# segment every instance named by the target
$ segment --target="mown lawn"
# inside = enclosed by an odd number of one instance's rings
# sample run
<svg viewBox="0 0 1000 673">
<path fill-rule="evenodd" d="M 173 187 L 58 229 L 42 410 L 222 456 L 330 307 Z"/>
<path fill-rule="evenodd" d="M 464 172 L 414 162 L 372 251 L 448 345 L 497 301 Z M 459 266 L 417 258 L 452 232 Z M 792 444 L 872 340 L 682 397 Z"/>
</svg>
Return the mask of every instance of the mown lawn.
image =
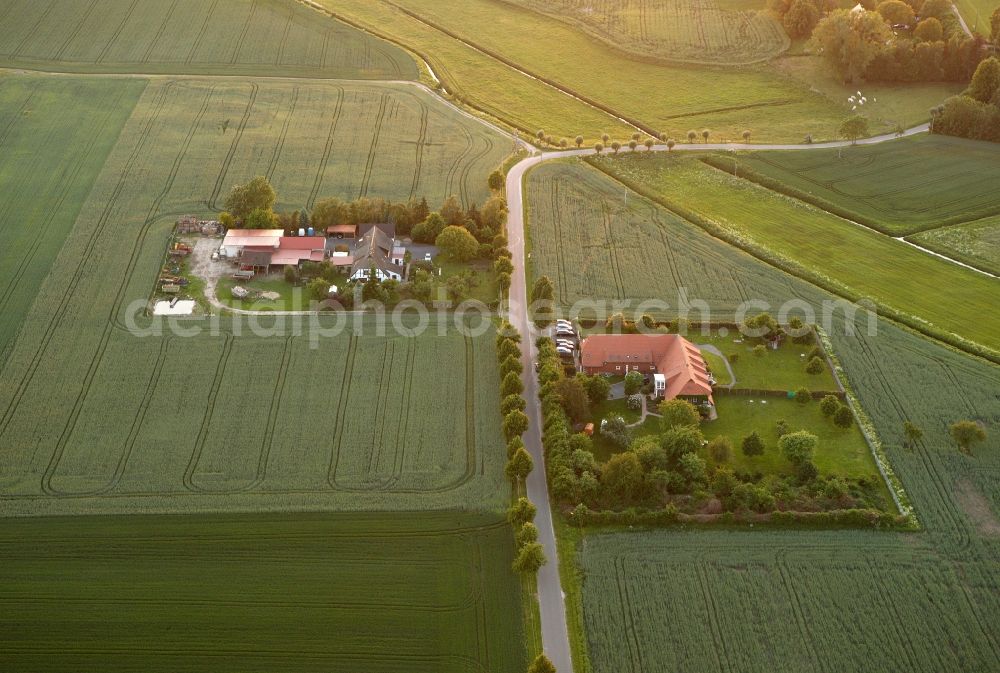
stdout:
<svg viewBox="0 0 1000 673">
<path fill-rule="evenodd" d="M 334 514 L 297 514 L 236 516 L 214 515 L 0 520 L 0 668 L 9 671 L 249 671 L 339 672 L 390 671 L 465 673 L 472 669 L 516 673 L 525 671 L 526 661 L 519 580 L 510 568 L 515 548 L 509 525 L 494 515 L 454 513 Z"/>
<path fill-rule="evenodd" d="M 729 360 L 736 376 L 735 388 L 794 391 L 803 388 L 813 391 L 834 391 L 838 388 L 829 369 L 824 360 L 824 372 L 815 375 L 805 372 L 807 356 L 815 346 L 794 343 L 786 338 L 776 350 L 768 349 L 762 354 L 755 353 L 756 340 L 715 334 L 710 336 L 692 335 L 694 342 L 700 344 L 710 344 L 716 346 Z M 720 386 L 729 375 L 720 362 L 718 367 L 713 367 L 713 372 L 722 371 L 722 376 L 715 374 Z M 732 355 L 737 355 L 733 363 Z"/>
<path fill-rule="evenodd" d="M 838 428 L 821 413 L 818 401 L 802 404 L 794 400 L 776 397 L 758 398 L 736 395 L 717 395 L 716 400 L 718 419 L 702 423 L 702 431 L 708 440 L 718 436 L 728 436 L 733 443 L 734 447 L 729 463 L 735 470 L 748 473 L 781 474 L 794 474 L 794 468 L 778 449 L 777 421 L 785 420 L 790 432 L 805 430 L 819 437 L 819 445 L 813 460 L 821 475 L 851 477 L 871 476 L 880 478 L 869 449 L 859 428 L 855 425 L 847 429 Z M 742 439 L 754 431 L 758 432 L 764 441 L 765 451 L 763 455 L 750 457 L 744 455 L 740 447 Z"/>
</svg>

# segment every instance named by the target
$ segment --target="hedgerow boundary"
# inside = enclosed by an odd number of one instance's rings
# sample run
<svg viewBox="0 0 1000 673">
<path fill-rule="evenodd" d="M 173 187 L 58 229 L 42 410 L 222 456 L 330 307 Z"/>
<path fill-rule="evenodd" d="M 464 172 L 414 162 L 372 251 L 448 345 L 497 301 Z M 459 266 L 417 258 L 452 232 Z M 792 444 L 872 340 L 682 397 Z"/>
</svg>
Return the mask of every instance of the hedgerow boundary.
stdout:
<svg viewBox="0 0 1000 673">
<path fill-rule="evenodd" d="M 958 351 L 981 358 L 993 364 L 1000 364 L 1000 352 L 966 339 L 958 335 L 930 326 L 919 318 L 873 300 L 824 275 L 777 255 L 765 247 L 735 234 L 647 187 L 635 181 L 607 170 L 591 157 L 585 157 L 584 161 L 616 182 L 665 208 L 669 211 L 705 231 L 713 237 L 740 249 L 758 260 L 849 301 L 874 305 L 877 309 L 879 316 L 909 330 L 920 334 Z"/>
</svg>

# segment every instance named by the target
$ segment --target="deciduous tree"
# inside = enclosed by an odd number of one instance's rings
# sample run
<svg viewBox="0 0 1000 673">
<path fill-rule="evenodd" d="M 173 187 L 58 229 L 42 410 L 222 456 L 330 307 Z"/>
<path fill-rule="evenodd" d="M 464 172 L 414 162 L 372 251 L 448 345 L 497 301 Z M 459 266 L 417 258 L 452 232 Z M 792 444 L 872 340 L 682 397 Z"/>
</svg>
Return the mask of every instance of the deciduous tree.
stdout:
<svg viewBox="0 0 1000 673">
<path fill-rule="evenodd" d="M 258 209 L 271 212 L 276 200 L 276 194 L 266 177 L 258 176 L 246 184 L 234 186 L 225 200 L 225 209 L 238 219 L 243 220 L 253 211 Z"/>
<path fill-rule="evenodd" d="M 979 423 L 969 420 L 962 420 L 954 423 L 949 426 L 949 434 L 958 446 L 961 451 L 971 455 L 971 451 L 973 446 L 986 440 L 987 435 L 985 430 Z"/>
<path fill-rule="evenodd" d="M 525 480 L 533 468 L 533 459 L 523 447 L 516 450 L 512 457 L 508 461 L 505 467 L 505 473 L 509 479 Z"/>
<path fill-rule="evenodd" d="M 820 20 L 813 32 L 812 39 L 817 49 L 844 82 L 853 82 L 863 77 L 868 66 L 876 56 L 893 38 L 893 33 L 880 14 L 866 11 L 852 15 L 848 10 L 841 9 L 832 12 Z"/>
<path fill-rule="evenodd" d="M 780 450 L 785 457 L 794 465 L 798 465 L 804 462 L 811 461 L 814 453 L 818 445 L 818 438 L 814 435 L 805 431 L 796 431 L 798 432 L 789 433 L 780 438 L 778 444 Z"/>
<path fill-rule="evenodd" d="M 701 419 L 697 409 L 690 401 L 679 399 L 668 400 L 663 402 L 659 405 L 658 410 L 661 416 L 660 423 L 660 427 L 664 430 L 668 430 L 679 427 L 698 427 Z"/>
<path fill-rule="evenodd" d="M 458 226 L 446 226 L 435 240 L 435 245 L 452 259 L 459 262 L 465 262 L 474 258 L 478 252 L 479 244 L 475 238 L 466 228 Z"/>
<path fill-rule="evenodd" d="M 536 542 L 534 543 L 529 543 L 521 547 L 513 564 L 513 568 L 516 572 L 527 573 L 535 573 L 546 563 L 546 559 L 542 545 Z"/>
</svg>

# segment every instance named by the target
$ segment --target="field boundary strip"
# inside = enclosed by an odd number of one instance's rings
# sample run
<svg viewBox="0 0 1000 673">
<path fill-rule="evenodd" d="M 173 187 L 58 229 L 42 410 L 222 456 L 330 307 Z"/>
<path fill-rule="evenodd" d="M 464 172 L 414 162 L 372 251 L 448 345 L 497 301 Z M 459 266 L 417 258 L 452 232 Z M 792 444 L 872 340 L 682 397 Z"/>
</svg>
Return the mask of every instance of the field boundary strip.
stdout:
<svg viewBox="0 0 1000 673">
<path fill-rule="evenodd" d="M 861 294 L 839 283 L 771 251 L 764 247 L 733 234 L 722 227 L 628 178 L 606 170 L 597 162 L 585 160 L 587 164 L 596 169 L 616 182 L 673 213 L 685 221 L 703 230 L 713 237 L 739 249 L 762 262 L 833 294 L 854 302 L 866 299 Z M 928 325 L 918 318 L 883 303 L 877 303 L 880 317 L 956 350 L 982 359 L 994 364 L 1000 364 L 1000 352 L 982 344 Z"/>
<path fill-rule="evenodd" d="M 833 203 L 827 199 L 790 185 L 776 178 L 765 175 L 743 164 L 739 169 L 739 176 L 735 175 L 732 168 L 718 156 L 708 155 L 698 159 L 708 166 L 783 195 L 812 205 L 823 211 L 862 227 L 896 239 L 903 238 L 950 226 L 965 224 L 1000 214 L 1000 206 L 977 214 L 969 215 L 956 215 L 943 218 L 936 222 L 898 232 L 890 230 L 877 220 Z M 789 170 L 761 156 L 752 156 L 754 160 L 763 162 L 781 170 Z M 804 180 L 838 193 L 832 185 L 802 177 Z M 872 197 L 856 197 L 846 194 L 842 194 L 860 200 L 867 200 Z"/>
</svg>

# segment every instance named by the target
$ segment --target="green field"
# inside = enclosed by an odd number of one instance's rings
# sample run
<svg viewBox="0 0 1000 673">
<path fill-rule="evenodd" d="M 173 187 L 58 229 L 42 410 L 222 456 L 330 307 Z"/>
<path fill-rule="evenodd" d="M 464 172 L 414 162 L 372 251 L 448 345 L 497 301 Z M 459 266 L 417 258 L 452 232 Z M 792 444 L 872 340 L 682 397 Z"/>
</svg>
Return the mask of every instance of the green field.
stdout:
<svg viewBox="0 0 1000 673">
<path fill-rule="evenodd" d="M 135 0 L 0 0 L 0 66 L 60 71 L 293 76 L 354 79 L 415 80 L 419 74 L 414 60 L 398 47 L 323 16 L 297 2 L 276 0 L 160 0 L 140 3 Z"/>
<path fill-rule="evenodd" d="M 624 117 L 678 138 L 686 137 L 687 129 L 711 128 L 714 139 L 737 139 L 745 128 L 753 129 L 755 140 L 799 140 L 809 132 L 817 139 L 833 137 L 845 108 L 792 79 L 765 68 L 714 70 L 671 66 L 635 58 L 599 43 L 583 32 L 538 13 L 495 0 L 443 0 L 432 4 L 415 0 L 377 0 L 362 7 L 345 0 L 322 0 L 322 4 L 335 12 L 391 35 L 411 48 L 433 53 L 432 65 L 471 102 L 486 109 L 503 109 L 500 119 L 516 118 L 516 124 L 532 133 L 539 128 L 556 137 L 582 134 L 591 142 L 605 132 L 626 141 L 630 132 L 611 119 L 586 119 L 562 112 L 572 99 L 555 90 L 537 90 L 558 102 L 546 103 L 531 97 L 507 103 L 499 102 L 522 76 L 511 69 L 497 69 L 494 76 L 463 68 L 457 45 L 474 46 L 522 69 Z M 477 63 L 487 56 L 479 52 Z"/>
<path fill-rule="evenodd" d="M 943 227 L 914 235 L 907 238 L 917 244 L 994 274 L 1000 276 L 1000 215 L 963 224 Z"/>
<path fill-rule="evenodd" d="M 680 530 L 587 533 L 572 549 L 572 536 L 561 536 L 567 567 L 562 576 L 567 597 L 582 595 L 582 606 L 569 617 L 584 624 L 586 634 L 576 652 L 580 670 L 601 673 L 626 670 L 774 671 L 830 670 L 862 673 L 899 667 L 930 673 L 954 669 L 990 671 L 1000 666 L 1000 655 L 992 626 L 1000 615 L 1000 600 L 994 590 L 1000 529 L 1000 398 L 1000 368 L 960 354 L 881 320 L 870 334 L 861 315 L 851 324 L 838 317 L 828 331 L 849 383 L 861 402 L 924 530 L 920 534 L 844 531 Z M 660 215 L 672 255 L 667 259 L 648 203 L 632 194 L 629 198 L 630 225 L 628 256 L 620 257 L 622 270 L 649 264 L 647 275 L 655 296 L 673 296 L 676 286 L 688 286 L 692 297 L 704 296 L 714 315 L 731 313 L 733 301 L 715 289 L 723 269 L 739 269 L 741 294 L 777 306 L 791 298 L 816 307 L 830 295 L 737 251 L 663 210 Z M 622 188 L 575 164 L 541 165 L 527 177 L 534 272 L 556 259 L 542 252 L 554 218 L 545 206 L 553 199 L 563 210 L 565 249 L 577 254 L 573 239 L 586 221 L 584 207 L 571 208 L 576 185 L 588 203 L 623 208 Z M 584 269 L 599 298 L 615 298 L 611 254 L 603 233 L 585 248 L 587 265 L 575 258 L 566 270 Z M 969 457 L 961 454 L 947 435 L 948 424 L 962 418 L 976 418 L 987 425 L 990 438 Z M 926 436 L 911 449 L 903 448 L 902 422 L 908 419 L 920 425 Z M 603 232 L 600 216 L 589 230 Z M 657 268 L 648 258 L 669 260 Z"/>
<path fill-rule="evenodd" d="M 3 362 L 23 319 L 46 276 L 85 199 L 131 110 L 144 88 L 143 82 L 76 82 L 62 78 L 38 79 L 0 75 L 0 205 L 7 219 L 0 235 L 0 367 Z M 69 118 L 64 111 L 72 106 L 74 114 Z"/>
<path fill-rule="evenodd" d="M 471 671 L 522 673 L 526 667 L 519 583 L 509 569 L 515 550 L 507 523 L 482 515 L 398 514 L 69 518 L 0 521 L 0 668 L 11 671 L 278 671 L 467 673 Z"/>
<path fill-rule="evenodd" d="M 0 377 L 0 513 L 314 509 L 417 509 L 466 506 L 503 507 L 505 492 L 492 336 L 467 339 L 452 331 L 444 336 L 380 336 L 368 322 L 313 346 L 307 335 L 294 336 L 293 325 L 262 321 L 263 336 L 222 320 L 211 334 L 136 338 L 126 329 L 136 301 L 141 309 L 155 281 L 168 235 L 178 214 L 208 211 L 230 185 L 260 174 L 271 175 L 285 206 L 294 208 L 326 195 L 407 197 L 415 187 L 435 203 L 448 191 L 485 196 L 485 175 L 502 157 L 483 126 L 440 108 L 415 89 L 388 86 L 163 80 L 150 83 L 113 149 L 30 311 Z M 468 133 L 468 164 L 454 164 Z M 227 134 L 217 124 L 224 118 L 237 120 Z M 312 140 L 317 125 L 327 140 L 325 147 Z M 347 165 L 367 165 L 363 171 L 344 171 Z M 435 380 L 435 395 L 421 394 Z M 131 91 L 132 80 L 114 80 Z"/>
<path fill-rule="evenodd" d="M 996 194 L 996 186 L 1000 181 L 1000 148 L 994 144 L 936 135 L 925 134 L 890 143 L 853 147 L 843 151 L 827 150 L 804 152 L 757 152 L 738 157 L 740 173 L 745 177 L 763 176 L 769 186 L 786 189 L 795 196 L 835 213 L 897 236 L 909 234 L 945 225 L 965 222 L 1000 213 L 1000 202 Z M 727 158 L 720 163 L 731 170 L 732 160 Z"/>
<path fill-rule="evenodd" d="M 413 50 L 429 63 L 446 88 L 447 92 L 460 102 L 467 102 L 516 129 L 531 136 L 541 127 L 573 138 L 570 134 L 583 132 L 591 143 L 599 138 L 602 130 L 624 136 L 631 132 L 630 127 L 602 111 L 555 90 L 544 83 L 522 74 L 500 61 L 380 1 L 359 3 L 342 0 L 317 0 L 332 12 Z"/>
<path fill-rule="evenodd" d="M 955 4 L 966 21 L 970 29 L 986 36 L 990 34 L 990 18 L 994 10 L 998 7 L 997 0 L 956 0 Z"/>
<path fill-rule="evenodd" d="M 595 159 L 595 165 L 647 190 L 665 203 L 696 217 L 742 245 L 776 257 L 807 276 L 836 287 L 845 295 L 869 298 L 915 327 L 945 339 L 958 338 L 1000 354 L 999 322 L 993 320 L 997 281 L 924 253 L 882 234 L 851 223 L 812 206 L 708 166 L 694 158 L 663 154 L 651 156 L 628 156 Z M 589 219 L 598 230 L 602 223 L 596 214 Z"/>
<path fill-rule="evenodd" d="M 720 246 L 682 221 L 679 217 L 631 193 L 626 208 L 624 188 L 576 160 L 542 165 L 529 172 L 526 181 L 531 256 L 528 261 L 530 277 L 548 275 L 554 282 L 558 300 L 566 306 L 592 299 L 609 299 L 637 308 L 647 300 L 660 300 L 670 305 L 660 312 L 650 305 L 645 311 L 673 315 L 680 304 L 678 296 L 683 288 L 689 299 L 708 301 L 714 312 L 705 315 L 693 309 L 691 321 L 732 320 L 737 306 L 751 298 L 745 288 L 767 286 L 767 297 L 789 297 L 789 282 L 753 262 L 752 258 L 732 248 Z M 587 309 L 581 308 L 579 315 L 587 315 Z"/>
<path fill-rule="evenodd" d="M 769 59 L 787 49 L 790 42 L 782 26 L 763 10 L 763 3 L 750 1 L 687 0 L 683 2 L 648 2 L 640 0 L 598 0 L 512 0 L 517 4 L 572 24 L 613 47 L 643 56 L 651 56 L 669 61 L 718 64 L 746 64 Z"/>
<path fill-rule="evenodd" d="M 585 536 L 579 559 L 586 574 L 582 597 L 593 673 L 628 670 L 757 671 L 794 672 L 820 670 L 855 672 L 898 669 L 931 673 L 948 670 L 989 671 L 1000 665 L 995 643 L 996 597 L 991 591 L 996 565 L 985 550 L 969 549 L 965 559 L 943 557 L 928 537 L 880 532 L 705 532 L 664 531 Z"/>
</svg>

